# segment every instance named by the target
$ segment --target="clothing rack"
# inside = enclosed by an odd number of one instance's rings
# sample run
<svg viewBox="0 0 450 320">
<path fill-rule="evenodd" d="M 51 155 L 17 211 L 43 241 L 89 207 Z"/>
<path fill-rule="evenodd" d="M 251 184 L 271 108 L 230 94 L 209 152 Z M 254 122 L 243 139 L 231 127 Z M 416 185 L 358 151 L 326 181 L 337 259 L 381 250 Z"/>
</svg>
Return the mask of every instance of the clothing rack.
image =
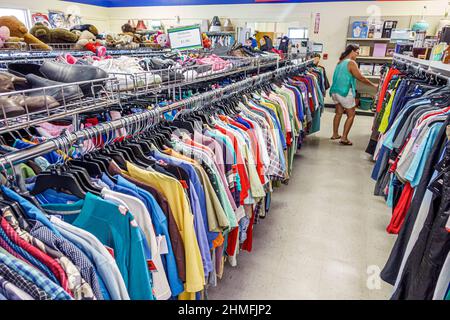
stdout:
<svg viewBox="0 0 450 320">
<path fill-rule="evenodd" d="M 45 51 L 33 50 L 29 51 L 19 50 L 0 50 L 0 67 L 4 68 L 8 63 L 19 62 L 29 62 L 42 63 L 48 59 L 53 59 L 61 55 L 68 53 L 75 57 L 92 56 L 95 54 L 86 50 L 76 50 L 66 44 L 58 44 L 53 51 Z M 146 47 L 140 47 L 136 49 L 107 49 L 107 54 L 113 56 L 119 56 L 124 55 L 138 57 L 158 56 L 170 52 L 170 50 L 156 50 Z"/>
<path fill-rule="evenodd" d="M 147 71 L 135 73 L 111 72 L 110 74 L 115 77 L 124 81 L 124 90 L 121 92 L 126 96 L 136 98 L 142 96 L 156 94 L 166 91 L 174 98 L 177 92 L 181 94 L 182 87 L 198 83 L 213 80 L 238 74 L 242 74 L 246 76 L 248 72 L 255 72 L 258 74 L 263 70 L 274 67 L 278 69 L 281 65 L 285 65 L 291 61 L 287 59 L 281 61 L 280 59 L 264 60 L 257 58 L 237 58 L 233 57 L 232 63 L 232 67 L 225 70 L 220 69 L 216 71 L 206 72 L 203 73 L 199 71 L 206 65 L 198 65 L 176 68 Z M 160 83 L 151 82 L 147 79 L 153 79 L 154 76 L 169 79 Z M 171 71 L 175 77 L 170 77 Z M 217 68 L 220 64 L 213 65 Z"/>
<path fill-rule="evenodd" d="M 445 81 L 450 85 L 450 66 L 442 63 L 438 61 L 432 61 L 419 59 L 399 54 L 394 54 L 394 64 L 399 65 L 403 65 L 409 68 L 415 69 L 419 73 L 427 74 L 437 79 L 441 79 Z"/>
<path fill-rule="evenodd" d="M 63 99 L 59 101 L 57 106 L 49 107 L 48 102 L 36 111 L 31 110 L 26 103 L 24 113 L 20 115 L 12 117 L 7 116 L 4 106 L 0 107 L 3 114 L 0 118 L 0 134 L 29 127 L 46 121 L 60 119 L 69 116 L 74 116 L 87 111 L 103 109 L 109 106 L 121 103 L 117 79 L 113 78 L 104 78 L 102 79 L 90 80 L 71 83 L 66 83 L 44 87 L 11 92 L 0 93 L 0 98 L 17 97 L 24 98 L 29 95 L 33 95 L 46 96 L 48 92 L 56 91 L 64 95 L 71 87 L 80 85 L 86 87 L 91 94 L 87 95 L 82 94 L 80 87 L 79 89 L 80 97 L 75 99 L 69 100 Z"/>
<path fill-rule="evenodd" d="M 24 114 L 14 118 L 0 117 L 0 134 L 29 127 L 50 120 L 55 120 L 69 116 L 73 116 L 74 128 L 77 128 L 77 115 L 90 110 L 96 110 L 116 104 L 118 104 L 125 99 L 134 99 L 145 96 L 155 96 L 166 91 L 174 100 L 177 93 L 181 96 L 181 89 L 185 86 L 226 77 L 233 75 L 242 74 L 245 76 L 250 72 L 255 72 L 259 74 L 262 70 L 269 68 L 279 68 L 280 64 L 281 66 L 292 62 L 286 59 L 281 62 L 277 59 L 270 62 L 264 61 L 265 63 L 255 58 L 240 58 L 240 63 L 228 70 L 209 74 L 192 79 L 170 79 L 169 74 L 170 71 L 194 71 L 201 66 L 196 66 L 184 67 L 177 69 L 167 69 L 148 71 L 136 73 L 110 73 L 110 78 L 91 81 L 64 84 L 37 89 L 30 89 L 22 91 L 10 92 L 0 94 L 0 97 L 13 95 L 24 96 L 32 92 L 41 91 L 44 96 L 46 91 L 51 89 L 63 92 L 69 87 L 73 85 L 82 84 L 86 85 L 89 82 L 92 90 L 100 88 L 103 94 L 100 96 L 81 98 L 74 101 L 62 101 L 59 107 L 50 109 L 47 105 L 41 110 L 37 112 L 32 112 L 27 108 Z M 154 75 L 167 76 L 170 80 L 160 83 L 152 83 L 148 80 L 150 76 Z M 37 60 L 33 62 L 41 62 L 50 57 L 57 57 L 50 53 L 43 53 L 49 55 L 42 59 L 32 54 Z M 119 79 L 125 82 L 125 89 L 122 88 Z M 0 67 L 3 62 L 0 56 Z M 26 62 L 32 62 L 31 58 Z"/>
<path fill-rule="evenodd" d="M 13 167 L 13 164 L 19 162 L 34 158 L 55 150 L 68 150 L 70 146 L 85 140 L 123 128 L 129 129 L 133 128 L 135 133 L 144 131 L 150 127 L 165 113 L 173 110 L 191 108 L 199 103 L 215 101 L 228 98 L 232 95 L 235 95 L 273 79 L 296 71 L 300 71 L 314 64 L 314 60 L 308 60 L 296 64 L 283 67 L 276 70 L 263 73 L 234 83 L 222 88 L 220 88 L 179 101 L 166 106 L 123 117 L 123 118 L 103 123 L 71 133 L 66 134 L 29 148 L 15 151 L 0 157 L 0 166 L 3 170 L 7 166 Z"/>
</svg>

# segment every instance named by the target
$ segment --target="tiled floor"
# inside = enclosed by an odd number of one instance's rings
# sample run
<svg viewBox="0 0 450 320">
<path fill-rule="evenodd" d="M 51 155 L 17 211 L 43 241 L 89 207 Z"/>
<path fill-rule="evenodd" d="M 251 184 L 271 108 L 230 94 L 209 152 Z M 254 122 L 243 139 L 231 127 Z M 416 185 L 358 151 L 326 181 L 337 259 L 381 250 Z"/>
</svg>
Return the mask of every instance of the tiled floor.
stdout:
<svg viewBox="0 0 450 320">
<path fill-rule="evenodd" d="M 386 261 L 395 240 L 394 236 L 386 234 L 385 228 L 390 219 L 390 211 L 382 199 L 373 195 L 374 182 L 370 178 L 372 165 L 364 151 L 368 141 L 372 118 L 363 116 L 357 117 L 350 136 L 354 146 L 340 146 L 337 141 L 329 141 L 333 114 L 327 110 L 322 118 L 322 129 L 320 133 L 309 137 L 303 148 L 296 157 L 293 176 L 288 185 L 277 189 L 273 195 L 271 210 L 268 217 L 255 227 L 253 249 L 251 253 L 241 252 L 238 257 L 238 267 L 231 267 L 227 262 L 224 274 L 217 287 L 208 289 L 208 299 L 388 299 L 392 287 L 376 277 Z"/>
</svg>

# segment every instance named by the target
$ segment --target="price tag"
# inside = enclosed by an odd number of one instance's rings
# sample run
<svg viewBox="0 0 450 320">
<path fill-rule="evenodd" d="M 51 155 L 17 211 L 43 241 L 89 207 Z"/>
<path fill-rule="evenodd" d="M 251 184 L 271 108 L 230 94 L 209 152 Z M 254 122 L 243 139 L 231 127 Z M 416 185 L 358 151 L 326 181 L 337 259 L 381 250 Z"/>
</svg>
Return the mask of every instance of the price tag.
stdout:
<svg viewBox="0 0 450 320">
<path fill-rule="evenodd" d="M 147 262 L 148 270 L 152 272 L 156 272 L 158 271 L 156 267 L 156 266 L 152 260 L 147 260 Z"/>
<path fill-rule="evenodd" d="M 166 239 L 167 238 L 163 235 L 159 235 L 158 237 L 157 235 L 158 250 L 161 255 L 164 254 L 168 254 L 168 247 Z"/>
<path fill-rule="evenodd" d="M 193 26 L 188 26 L 176 28 L 168 29 L 168 33 L 171 49 L 184 50 L 199 48 L 203 47 L 201 34 L 199 25 L 191 25 Z"/>
<path fill-rule="evenodd" d="M 110 247 L 106 246 L 105 247 L 109 253 L 110 253 L 113 258 L 115 258 L 114 249 Z"/>
</svg>

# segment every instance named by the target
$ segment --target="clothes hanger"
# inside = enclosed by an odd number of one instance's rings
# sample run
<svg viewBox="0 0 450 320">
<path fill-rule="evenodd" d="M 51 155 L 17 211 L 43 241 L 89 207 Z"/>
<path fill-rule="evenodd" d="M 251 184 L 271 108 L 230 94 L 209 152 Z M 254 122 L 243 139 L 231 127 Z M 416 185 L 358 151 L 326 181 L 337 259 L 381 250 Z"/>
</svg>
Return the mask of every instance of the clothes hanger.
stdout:
<svg viewBox="0 0 450 320">
<path fill-rule="evenodd" d="M 77 178 L 72 174 L 68 172 L 63 170 L 63 167 L 57 168 L 58 164 L 55 164 L 50 170 L 42 173 L 36 177 L 35 183 L 33 188 L 30 193 L 33 195 L 39 194 L 49 189 L 55 189 L 59 191 L 67 191 L 76 196 L 80 198 L 84 199 L 86 195 L 86 192 L 80 184 Z M 55 140 L 59 148 L 59 139 Z"/>
<path fill-rule="evenodd" d="M 85 192 L 90 192 L 96 195 L 101 195 L 101 189 L 93 185 L 90 177 L 86 169 L 70 164 L 66 161 L 61 165 L 61 170 L 68 172 L 75 177 Z M 63 135 L 57 138 L 61 141 L 61 146 L 65 146 L 67 148 L 63 151 L 69 158 L 70 142 L 67 137 Z"/>
<path fill-rule="evenodd" d="M 22 208 L 17 202 L 11 199 L 8 199 L 4 198 L 0 193 L 0 203 L 2 206 L 10 208 L 11 212 L 14 216 L 19 222 L 19 224 L 23 229 L 28 230 L 29 230 L 29 225 L 27 219 L 27 217 Z M 4 167 L 2 163 L 2 167 L 4 170 L 5 175 L 7 182 L 8 180 L 9 187 L 11 187 L 11 185 L 16 176 L 14 172 L 14 168 L 10 162 L 10 165 L 13 171 L 13 177 L 9 177 L 5 167 Z"/>
</svg>

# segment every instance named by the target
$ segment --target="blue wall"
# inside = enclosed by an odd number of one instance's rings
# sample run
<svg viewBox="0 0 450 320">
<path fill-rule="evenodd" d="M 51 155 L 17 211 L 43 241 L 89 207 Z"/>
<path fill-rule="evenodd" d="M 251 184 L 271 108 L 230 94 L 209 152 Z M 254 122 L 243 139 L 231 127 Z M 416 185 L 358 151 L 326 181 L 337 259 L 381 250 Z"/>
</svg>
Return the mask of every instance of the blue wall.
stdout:
<svg viewBox="0 0 450 320">
<path fill-rule="evenodd" d="M 131 7 L 154 6 L 172 6 L 195 5 L 206 5 L 229 4 L 248 4 L 285 3 L 300 3 L 323 2 L 338 2 L 335 0 L 66 0 L 64 1 L 107 7 Z M 354 1 L 377 1 L 375 0 L 346 0 L 347 2 Z"/>
</svg>

